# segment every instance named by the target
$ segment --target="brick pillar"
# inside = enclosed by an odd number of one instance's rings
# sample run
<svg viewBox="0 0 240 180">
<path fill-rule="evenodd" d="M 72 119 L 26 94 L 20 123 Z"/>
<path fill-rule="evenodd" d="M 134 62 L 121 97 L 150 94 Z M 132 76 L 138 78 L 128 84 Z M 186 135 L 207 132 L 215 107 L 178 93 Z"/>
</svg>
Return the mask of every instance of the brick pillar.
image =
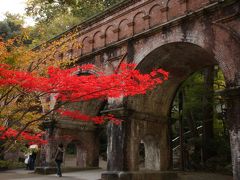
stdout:
<svg viewBox="0 0 240 180">
<path fill-rule="evenodd" d="M 127 115 L 128 112 L 122 108 L 118 108 L 115 110 L 109 110 L 108 113 L 112 114 L 116 117 L 125 121 L 120 125 L 115 125 L 111 123 L 108 124 L 107 129 L 108 144 L 107 151 L 107 170 L 110 171 L 122 171 L 126 169 L 126 143 L 126 136 L 127 132 L 128 120 L 126 119 Z"/>
<path fill-rule="evenodd" d="M 55 166 L 54 159 L 54 157 L 56 149 L 56 143 L 54 139 L 55 138 L 53 138 L 50 136 L 48 136 L 48 143 L 47 143 L 45 148 L 46 152 L 46 165 L 49 166 Z"/>
<path fill-rule="evenodd" d="M 160 169 L 161 171 L 165 171 L 171 169 L 171 154 L 169 140 L 169 129 L 168 124 L 169 123 L 165 122 L 161 124 L 160 135 L 160 142 L 159 140 L 160 148 Z"/>
<path fill-rule="evenodd" d="M 229 129 L 230 140 L 231 152 L 232 157 L 233 175 L 233 180 L 239 180 L 240 178 L 240 87 L 236 87 L 234 88 L 230 88 L 226 90 L 225 89 L 224 95 L 227 101 L 227 121 Z"/>
<path fill-rule="evenodd" d="M 109 123 L 107 127 L 108 144 L 107 151 L 107 170 L 110 171 L 119 171 L 123 170 L 124 158 L 124 136 L 124 125 L 115 125 L 111 123 Z"/>
<path fill-rule="evenodd" d="M 156 137 L 149 135 L 148 135 L 143 139 L 145 150 L 145 169 L 152 170 L 160 170 L 160 154 L 159 139 L 156 138 Z"/>
<path fill-rule="evenodd" d="M 138 120 L 133 118 L 129 119 L 128 121 L 126 138 L 125 158 L 125 163 L 124 170 L 127 171 L 138 171 L 139 169 L 139 150 L 140 138 L 140 134 L 138 126 Z"/>
<path fill-rule="evenodd" d="M 45 136 L 44 134 L 46 141 L 47 139 L 47 144 L 45 144 L 41 146 L 40 155 L 40 159 L 39 165 L 42 166 L 51 166 L 53 165 L 53 161 L 55 146 L 56 146 L 54 138 L 55 130 L 54 131 L 52 121 L 45 121 L 44 120 L 43 125 L 46 129 L 44 130 L 46 131 Z"/>
</svg>

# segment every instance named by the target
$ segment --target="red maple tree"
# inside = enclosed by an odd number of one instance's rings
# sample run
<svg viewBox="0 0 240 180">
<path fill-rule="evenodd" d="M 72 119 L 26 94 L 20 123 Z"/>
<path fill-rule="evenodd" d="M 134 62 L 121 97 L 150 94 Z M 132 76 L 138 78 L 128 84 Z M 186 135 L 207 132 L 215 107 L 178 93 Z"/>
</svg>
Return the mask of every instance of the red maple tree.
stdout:
<svg viewBox="0 0 240 180">
<path fill-rule="evenodd" d="M 132 64 L 122 63 L 118 70 L 111 74 L 105 74 L 102 72 L 95 72 L 95 66 L 91 64 L 83 65 L 68 69 L 63 69 L 52 67 L 48 67 L 48 72 L 46 76 L 41 76 L 35 73 L 25 71 L 21 71 L 13 69 L 8 65 L 4 64 L 0 64 L 0 87 L 4 87 L 13 86 L 22 89 L 26 92 L 38 92 L 47 95 L 55 94 L 56 100 L 64 103 L 84 101 L 101 98 L 102 99 L 132 96 L 139 94 L 144 94 L 149 90 L 154 88 L 168 79 L 168 72 L 161 69 L 156 69 L 147 74 L 143 74 L 138 70 L 135 69 L 136 65 Z M 84 114 L 78 111 L 73 111 L 61 108 L 61 105 L 56 107 L 52 111 L 56 111 L 63 116 L 65 116 L 84 121 L 91 121 L 95 123 L 100 124 L 107 120 L 111 121 L 116 124 L 120 124 L 122 120 L 119 120 L 112 115 L 108 115 L 96 117 L 92 117 Z M 40 135 L 31 135 L 23 130 L 19 132 L 10 128 L 4 131 L 4 127 L 2 125 L 0 132 L 3 131 L 0 138 L 9 138 L 10 136 L 27 140 L 31 142 L 45 143 L 45 141 L 41 140 Z M 83 75 L 78 75 L 80 72 L 84 72 Z M 38 118 L 37 120 L 41 120 L 44 118 Z"/>
</svg>

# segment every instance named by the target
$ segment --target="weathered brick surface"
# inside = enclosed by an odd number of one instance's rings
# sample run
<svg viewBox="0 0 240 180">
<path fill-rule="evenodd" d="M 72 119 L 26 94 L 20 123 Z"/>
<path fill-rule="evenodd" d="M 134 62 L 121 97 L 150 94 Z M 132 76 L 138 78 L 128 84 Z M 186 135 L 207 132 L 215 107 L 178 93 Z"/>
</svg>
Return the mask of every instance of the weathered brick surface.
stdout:
<svg viewBox="0 0 240 180">
<path fill-rule="evenodd" d="M 163 6 L 159 4 L 157 4 L 153 6 L 150 9 L 148 15 L 149 13 L 150 20 L 149 18 L 150 24 L 150 28 L 155 26 L 164 22 L 166 22 L 167 18 L 166 19 L 166 15 L 163 11 L 162 13 Z"/>
<path fill-rule="evenodd" d="M 211 4 L 209 3 L 214 2 L 214 0 L 185 0 L 189 2 L 187 3 L 188 7 L 188 11 L 193 11 L 206 5 Z M 173 1 L 175 0 L 171 0 Z"/>
<path fill-rule="evenodd" d="M 90 22 L 88 27 L 88 23 L 83 27 L 80 25 L 71 31 L 79 30 L 73 34 L 76 35 L 74 42 L 75 43 L 67 41 L 66 43 L 70 43 L 69 49 L 73 49 L 72 53 L 79 55 L 85 55 L 95 51 L 121 39 L 128 38 L 139 33 L 149 29 L 152 27 L 174 19 L 187 14 L 191 12 L 197 11 L 209 5 L 214 4 L 215 1 L 203 0 L 186 0 L 152 1 L 146 1 L 142 0 L 137 2 L 126 8 L 122 9 L 121 8 L 113 14 L 109 14 L 109 17 L 104 18 L 99 20 L 94 23 L 94 19 Z M 79 47 L 75 45 L 80 43 L 83 47 L 79 46 Z M 66 55 L 66 52 L 63 53 Z"/>
<path fill-rule="evenodd" d="M 167 5 L 168 9 L 167 13 L 168 17 L 168 20 L 170 20 L 185 14 L 188 10 L 187 5 L 188 7 L 188 2 L 187 4 L 185 0 L 169 0 Z M 196 4 L 196 1 L 195 2 Z"/>
<path fill-rule="evenodd" d="M 240 55 L 240 22 L 239 17 L 240 5 L 240 1 L 236 0 L 223 1 L 207 0 L 143 0 L 129 1 L 121 4 L 116 8 L 111 9 L 101 15 L 81 24 L 70 31 L 65 33 L 65 42 L 68 48 L 61 52 L 53 52 L 53 56 L 60 58 L 71 56 L 78 59 L 78 64 L 87 63 L 94 63 L 98 66 L 110 72 L 112 66 L 117 67 L 122 57 L 127 54 L 126 59 L 137 64 L 137 68 L 144 72 L 149 72 L 151 69 L 161 67 L 170 72 L 170 78 L 168 82 L 145 95 L 126 99 L 125 104 L 127 111 L 132 110 L 128 117 L 128 122 L 122 127 L 118 129 L 118 137 L 114 136 L 114 127 L 108 131 L 113 135 L 109 140 L 109 148 L 112 144 L 116 149 L 116 142 L 121 142 L 121 150 L 117 150 L 109 156 L 109 161 L 113 161 L 111 169 L 118 170 L 138 170 L 138 147 L 140 142 L 146 140 L 146 137 L 152 137 L 153 141 L 152 146 L 153 150 L 149 157 L 160 150 L 160 156 L 155 158 L 160 162 L 160 166 L 154 166 L 158 163 L 148 165 L 156 169 L 167 170 L 170 166 L 170 162 L 167 120 L 169 109 L 178 87 L 185 80 L 193 73 L 207 66 L 218 64 L 223 72 L 228 87 L 234 87 L 239 83 Z M 66 38 L 70 32 L 74 32 L 74 37 L 70 40 Z M 48 48 L 52 48 L 50 43 Z"/>
</svg>

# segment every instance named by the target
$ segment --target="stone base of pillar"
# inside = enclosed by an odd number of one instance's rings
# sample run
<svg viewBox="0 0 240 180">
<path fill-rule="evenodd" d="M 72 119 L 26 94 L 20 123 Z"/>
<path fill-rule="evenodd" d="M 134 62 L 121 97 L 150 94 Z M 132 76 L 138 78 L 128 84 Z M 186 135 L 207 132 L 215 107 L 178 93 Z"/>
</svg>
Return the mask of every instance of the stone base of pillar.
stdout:
<svg viewBox="0 0 240 180">
<path fill-rule="evenodd" d="M 118 171 L 109 171 L 102 173 L 101 179 L 104 180 L 178 180 L 178 174 L 175 172 L 169 172 L 151 171 L 132 171 L 128 172 Z"/>
<path fill-rule="evenodd" d="M 49 174 L 56 174 L 57 172 L 57 168 L 55 167 L 36 167 L 34 172 L 38 174 L 48 175 Z"/>
<path fill-rule="evenodd" d="M 231 180 L 234 178 L 230 175 L 226 175 L 211 173 L 200 173 L 175 171 L 128 171 L 109 171 L 102 173 L 102 175 L 101 180 L 197 180 L 216 180 Z"/>
</svg>

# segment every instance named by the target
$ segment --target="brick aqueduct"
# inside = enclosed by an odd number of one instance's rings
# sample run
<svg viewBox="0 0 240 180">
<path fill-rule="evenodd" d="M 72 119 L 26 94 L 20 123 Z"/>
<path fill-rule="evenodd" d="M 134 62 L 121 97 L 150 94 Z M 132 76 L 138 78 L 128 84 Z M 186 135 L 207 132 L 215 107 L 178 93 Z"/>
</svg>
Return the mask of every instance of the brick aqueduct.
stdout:
<svg viewBox="0 0 240 180">
<path fill-rule="evenodd" d="M 169 139 L 168 119 L 170 107 L 179 85 L 193 73 L 207 66 L 218 65 L 223 72 L 227 86 L 227 90 L 223 93 L 228 103 L 228 116 L 234 180 L 240 179 L 240 88 L 240 0 L 126 0 L 60 35 L 49 42 L 48 48 L 52 47 L 55 40 L 63 39 L 64 51 L 59 50 L 53 53 L 54 58 L 60 59 L 66 57 L 77 59 L 79 64 L 92 63 L 101 68 L 107 69 L 118 66 L 122 58 L 137 64 L 137 68 L 144 72 L 148 72 L 152 69 L 160 67 L 170 72 L 170 80 L 146 95 L 124 99 L 124 103 L 118 102 L 118 105 L 125 104 L 111 111 L 127 121 L 121 126 L 108 125 L 108 172 L 102 175 L 103 179 L 143 179 L 160 178 L 160 174 L 150 175 L 144 174 L 144 176 L 130 173 L 138 170 L 139 156 L 138 150 L 140 141 L 145 143 L 145 168 L 152 170 L 169 170 L 171 166 L 171 157 Z M 81 167 L 98 165 L 98 143 L 94 126 L 80 130 L 75 122 L 60 120 L 54 135 L 74 135 L 79 137 L 75 140 L 78 148 L 77 153 L 77 165 Z M 100 103 L 88 102 L 76 106 L 86 112 L 95 115 L 99 113 L 98 107 Z M 51 142 L 47 148 L 47 161 L 50 161 L 52 147 Z M 119 171 L 128 171 L 129 173 L 118 174 Z"/>
</svg>

